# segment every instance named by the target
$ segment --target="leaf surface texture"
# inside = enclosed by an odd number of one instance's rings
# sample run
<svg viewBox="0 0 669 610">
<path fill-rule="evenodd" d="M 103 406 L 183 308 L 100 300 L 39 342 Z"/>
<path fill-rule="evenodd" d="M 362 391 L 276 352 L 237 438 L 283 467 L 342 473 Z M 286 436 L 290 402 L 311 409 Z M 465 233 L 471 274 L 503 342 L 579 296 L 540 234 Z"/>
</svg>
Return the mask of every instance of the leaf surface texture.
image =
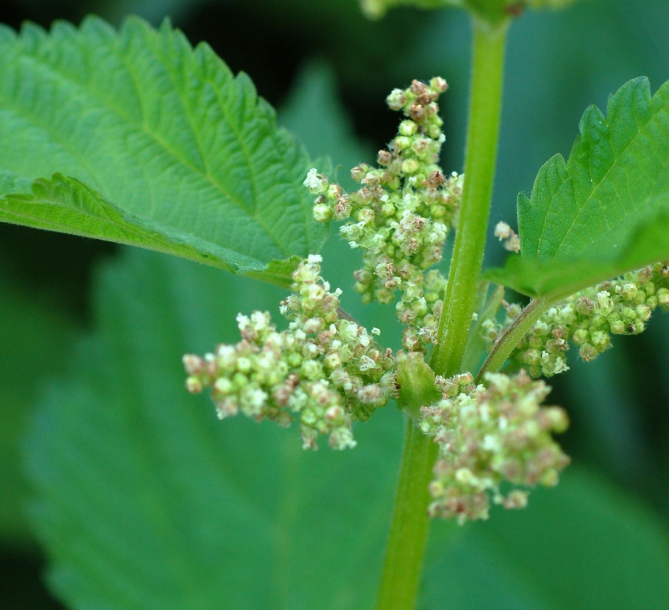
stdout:
<svg viewBox="0 0 669 610">
<path fill-rule="evenodd" d="M 166 24 L 156 31 L 139 19 L 131 18 L 117 31 L 98 18 L 88 18 L 79 29 L 58 22 L 49 33 L 27 24 L 18 35 L 7 28 L 0 30 L 0 64 L 4 73 L 0 83 L 0 123 L 6 143 L 0 152 L 0 220 L 139 245 L 195 259 L 237 272 L 261 275 L 270 263 L 319 252 L 327 231 L 311 219 L 312 198 L 301 184 L 310 164 L 304 149 L 291 134 L 277 127 L 273 109 L 258 96 L 249 78 L 243 74 L 235 76 L 205 43 L 193 49 L 183 35 Z M 269 281 L 287 284 L 290 280 L 269 275 Z"/>
</svg>

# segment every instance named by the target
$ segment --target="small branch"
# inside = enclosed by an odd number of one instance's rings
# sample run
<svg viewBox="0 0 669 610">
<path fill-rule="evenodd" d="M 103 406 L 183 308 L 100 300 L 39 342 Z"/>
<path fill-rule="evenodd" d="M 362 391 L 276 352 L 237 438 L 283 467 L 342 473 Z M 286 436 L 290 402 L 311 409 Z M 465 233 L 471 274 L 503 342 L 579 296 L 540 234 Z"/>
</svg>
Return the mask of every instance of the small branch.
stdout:
<svg viewBox="0 0 669 610">
<path fill-rule="evenodd" d="M 338 307 L 337 310 L 337 314 L 339 318 L 344 319 L 345 319 L 358 325 L 359 326 L 361 326 L 352 316 L 340 307 Z"/>
<path fill-rule="evenodd" d="M 478 373 L 476 379 L 476 383 L 480 382 L 486 372 L 495 372 L 499 370 L 526 333 L 530 330 L 540 316 L 560 299 L 546 299 L 538 298 L 531 301 L 516 318 L 503 334 L 495 343 L 492 349 Z"/>
</svg>

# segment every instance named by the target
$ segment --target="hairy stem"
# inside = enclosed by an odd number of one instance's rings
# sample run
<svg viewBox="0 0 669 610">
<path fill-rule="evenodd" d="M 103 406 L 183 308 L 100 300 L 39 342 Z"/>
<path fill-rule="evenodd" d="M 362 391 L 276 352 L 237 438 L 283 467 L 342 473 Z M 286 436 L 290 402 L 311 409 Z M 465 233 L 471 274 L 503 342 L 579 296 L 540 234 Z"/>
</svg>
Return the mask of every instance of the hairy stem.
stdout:
<svg viewBox="0 0 669 610">
<path fill-rule="evenodd" d="M 495 343 L 477 375 L 476 379 L 476 383 L 480 382 L 486 372 L 495 372 L 499 370 L 513 350 L 523 337 L 532 327 L 539 317 L 559 299 L 546 299 L 538 298 L 532 300 L 523 310 L 503 334 Z"/>
<path fill-rule="evenodd" d="M 431 365 L 435 373 L 449 376 L 459 371 L 475 306 L 479 274 L 482 263 L 493 183 L 500 118 L 506 24 L 493 27 L 474 18 L 473 58 L 464 190 L 445 304 L 439 327 L 439 342 L 433 354 Z M 430 498 L 428 488 L 438 448 L 408 418 L 405 427 L 405 441 L 393 515 L 378 599 L 377 610 L 412 610 L 416 604 L 429 529 L 427 510 Z"/>
<path fill-rule="evenodd" d="M 434 372 L 448 377 L 458 372 L 465 350 L 468 333 L 475 307 L 478 283 L 483 258 L 493 186 L 501 107 L 504 52 L 507 24 L 492 28 L 488 23 L 474 19 L 474 47 L 465 169 L 464 189 L 444 305 L 439 327 L 439 342 L 434 351 L 431 363 Z"/>
<path fill-rule="evenodd" d="M 398 487 L 397 488 L 390 535 L 385 560 L 377 605 L 377 610 L 402 610 L 414 608 L 421 576 L 425 551 L 429 530 L 429 519 L 426 511 L 430 499 L 428 489 L 433 465 L 437 455 L 438 446 L 428 437 L 419 430 L 412 418 L 407 416 L 405 423 L 405 436 Z"/>
</svg>

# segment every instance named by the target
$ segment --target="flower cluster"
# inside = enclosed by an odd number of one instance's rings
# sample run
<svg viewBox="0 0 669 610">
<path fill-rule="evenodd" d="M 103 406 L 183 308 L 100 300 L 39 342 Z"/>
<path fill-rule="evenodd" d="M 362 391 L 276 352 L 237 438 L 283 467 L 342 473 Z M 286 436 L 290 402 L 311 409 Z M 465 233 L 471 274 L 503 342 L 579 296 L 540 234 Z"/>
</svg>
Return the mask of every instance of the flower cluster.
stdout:
<svg viewBox="0 0 669 610">
<path fill-rule="evenodd" d="M 347 193 L 337 184 L 329 184 L 327 178 L 312 168 L 304 183 L 317 198 L 314 207 L 314 217 L 317 221 L 348 220 L 340 228 L 340 235 L 354 248 L 364 250 L 363 267 L 355 273 L 355 288 L 362 296 L 363 302 L 393 303 L 397 290 L 403 295 L 397 306 L 399 319 L 407 326 L 404 348 L 410 351 L 422 349 L 434 339 L 434 328 L 446 281 L 438 271 L 433 271 L 426 279 L 423 272 L 441 260 L 444 243 L 459 207 L 464 177 L 455 173 L 445 177 L 438 164 L 439 151 L 445 139 L 436 101 L 447 88 L 446 80 L 435 78 L 427 84 L 415 80 L 407 90 L 394 90 L 387 99 L 390 108 L 404 113 L 406 119 L 401 121 L 398 134 L 385 150 L 378 152 L 378 169 L 362 164 L 350 170 L 353 179 L 362 185 L 355 193 Z"/>
<path fill-rule="evenodd" d="M 443 8 L 449 6 L 458 7 L 486 15 L 488 11 L 496 9 L 495 5 L 489 8 L 490 2 L 486 3 L 476 2 L 472 0 L 360 0 L 361 7 L 364 14 L 371 19 L 378 19 L 384 16 L 389 9 L 402 4 L 410 4 L 427 8 Z M 508 16 L 519 16 L 525 7 L 536 9 L 561 9 L 578 0 L 504 0 L 503 4 Z"/>
<path fill-rule="evenodd" d="M 494 236 L 498 238 L 502 243 L 505 249 L 512 252 L 520 253 L 520 241 L 519 237 L 506 222 L 501 221 L 497 223 L 494 232 Z"/>
<path fill-rule="evenodd" d="M 527 503 L 527 488 L 538 484 L 548 486 L 557 484 L 560 471 L 569 463 L 569 459 L 550 436 L 566 430 L 568 423 L 567 415 L 561 408 L 540 406 L 551 389 L 541 381 L 533 381 L 524 370 L 514 377 L 489 373 L 484 376 L 488 387 L 473 386 L 471 374 L 463 374 L 448 380 L 436 379 L 444 398 L 435 404 L 421 408 L 420 429 L 439 444 L 439 457 L 434 469 L 434 477 L 429 489 L 433 500 L 428 509 L 432 517 L 455 518 L 461 524 L 468 520 L 487 519 L 491 501 L 507 508 L 523 508 Z M 520 486 L 504 493 L 501 488 L 504 481 L 513 486 Z"/>
<path fill-rule="evenodd" d="M 366 16 L 371 19 L 378 19 L 384 16 L 387 11 L 395 6 L 405 4 L 412 4 L 416 6 L 421 6 L 425 8 L 438 8 L 450 5 L 464 8 L 467 0 L 360 0 L 361 9 Z"/>
<path fill-rule="evenodd" d="M 351 430 L 352 421 L 368 419 L 375 409 L 385 405 L 395 391 L 394 360 L 390 351 L 381 349 L 366 330 L 354 322 L 340 317 L 338 312 L 340 291 L 330 292 L 330 285 L 319 275 L 321 257 L 313 255 L 300 264 L 293 275 L 293 294 L 281 303 L 281 313 L 290 321 L 288 329 L 280 332 L 272 324 L 268 313 L 256 311 L 249 316 L 238 315 L 237 320 L 242 340 L 235 345 L 220 344 L 215 352 L 201 356 L 185 355 L 183 360 L 188 376 L 186 386 L 191 393 L 198 393 L 210 386 L 218 417 L 224 418 L 241 412 L 257 420 L 269 419 L 288 427 L 295 419 L 299 421 L 304 448 L 316 449 L 318 433 L 329 435 L 329 443 L 335 450 L 355 446 Z M 371 334 L 380 334 L 374 328 Z"/>
<path fill-rule="evenodd" d="M 579 356 L 586 361 L 592 360 L 611 346 L 611 335 L 630 335 L 642 332 L 655 309 L 660 306 L 664 311 L 669 311 L 669 265 L 659 263 L 627 274 L 620 278 L 602 283 L 572 295 L 544 313 L 515 349 L 509 360 L 515 368 L 525 368 L 533 377 L 554 375 L 568 370 L 565 354 L 571 341 L 579 347 Z M 521 312 L 521 306 L 514 304 L 506 304 L 506 320 L 501 324 L 489 319 L 482 323 L 482 331 L 487 339 L 494 342 Z"/>
</svg>

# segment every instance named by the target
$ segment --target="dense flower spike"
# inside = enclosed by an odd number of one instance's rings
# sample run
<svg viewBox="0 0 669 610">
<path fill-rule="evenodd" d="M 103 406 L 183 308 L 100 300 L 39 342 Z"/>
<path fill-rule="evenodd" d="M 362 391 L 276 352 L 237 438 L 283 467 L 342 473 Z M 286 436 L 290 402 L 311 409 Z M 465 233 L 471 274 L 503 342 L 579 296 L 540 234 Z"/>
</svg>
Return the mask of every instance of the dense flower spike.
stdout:
<svg viewBox="0 0 669 610">
<path fill-rule="evenodd" d="M 516 377 L 486 373 L 487 386 L 473 387 L 471 374 L 463 374 L 448 380 L 437 378 L 437 384 L 444 396 L 439 402 L 421 409 L 420 429 L 439 444 L 439 458 L 434 469 L 435 478 L 429 486 L 433 500 L 429 507 L 430 516 L 456 519 L 461 524 L 468 520 L 487 519 L 491 501 L 507 508 L 523 508 L 527 503 L 527 488 L 538 484 L 549 486 L 557 484 L 559 471 L 570 462 L 550 434 L 563 432 L 569 423 L 566 414 L 560 407 L 539 407 L 551 389 L 540 381 L 534 381 L 522 370 Z M 524 488 L 515 488 L 505 493 L 501 490 L 503 482 Z"/>
<path fill-rule="evenodd" d="M 415 80 L 407 90 L 394 90 L 387 99 L 390 108 L 404 113 L 407 118 L 400 123 L 399 133 L 386 150 L 378 152 L 378 169 L 362 164 L 352 169 L 351 176 L 363 186 L 357 191 L 348 195 L 338 184 L 332 184 L 313 168 L 304 183 L 317 197 L 314 208 L 314 216 L 317 221 L 348 220 L 340 229 L 340 234 L 354 248 L 364 250 L 363 267 L 355 273 L 355 287 L 366 303 L 375 300 L 384 303 L 392 303 L 398 290 L 402 300 L 397 304 L 399 320 L 407 326 L 403 347 L 409 351 L 423 350 L 433 341 L 446 281 L 438 271 L 434 270 L 424 278 L 424 271 L 441 260 L 444 243 L 459 207 L 464 177 L 455 173 L 445 177 L 438 164 L 439 151 L 445 138 L 441 130 L 442 122 L 438 114 L 437 98 L 447 89 L 446 81 L 436 77 L 426 84 Z"/>
<path fill-rule="evenodd" d="M 239 314 L 237 320 L 242 340 L 235 345 L 219 345 L 216 352 L 204 356 L 186 355 L 183 360 L 188 376 L 186 384 L 189 391 L 197 393 L 210 386 L 219 418 L 224 418 L 241 412 L 258 420 L 269 419 L 287 427 L 295 420 L 299 420 L 304 448 L 316 449 L 318 433 L 329 435 L 329 443 L 335 450 L 355 446 L 351 430 L 352 421 L 368 419 L 375 409 L 385 405 L 396 389 L 391 351 L 380 349 L 367 331 L 356 323 L 339 317 L 338 312 L 340 290 L 330 293 L 330 286 L 320 275 L 321 256 L 311 256 L 300 264 L 293 275 L 293 293 L 281 305 L 281 313 L 290 320 L 289 329 L 278 333 L 267 312 L 254 312 L 249 316 Z"/>
<path fill-rule="evenodd" d="M 554 375 L 568 370 L 565 353 L 569 348 L 570 341 L 579 346 L 579 356 L 589 362 L 611 346 L 611 335 L 625 335 L 638 334 L 643 331 L 654 310 L 658 307 L 669 312 L 669 265 L 660 263 L 627 274 L 620 278 L 602 283 L 572 295 L 546 312 L 519 344 L 510 357 L 511 365 L 516 368 L 525 368 L 533 377 Z M 486 338 L 493 343 L 522 311 L 521 305 L 506 304 L 506 318 L 502 325 L 491 319 L 483 322 L 482 329 Z"/>
</svg>

